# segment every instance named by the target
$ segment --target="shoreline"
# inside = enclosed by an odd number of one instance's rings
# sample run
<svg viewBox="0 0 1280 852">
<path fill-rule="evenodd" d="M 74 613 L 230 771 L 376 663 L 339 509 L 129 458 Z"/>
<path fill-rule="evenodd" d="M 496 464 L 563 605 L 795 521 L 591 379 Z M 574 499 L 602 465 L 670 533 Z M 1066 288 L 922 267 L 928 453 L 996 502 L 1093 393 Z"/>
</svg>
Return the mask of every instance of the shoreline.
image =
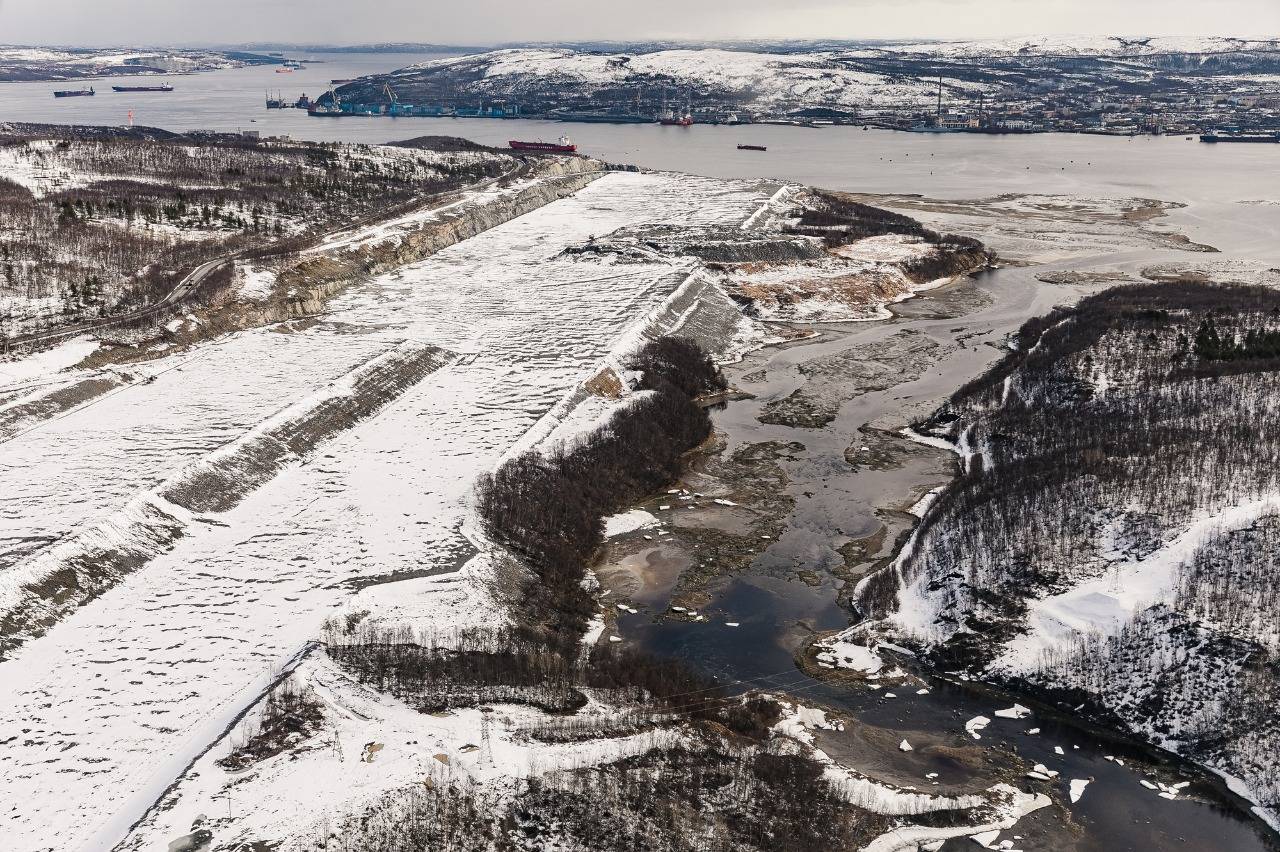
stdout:
<svg viewBox="0 0 1280 852">
<path fill-rule="evenodd" d="M 912 673 L 927 683 L 944 683 L 968 697 L 999 706 L 1020 702 L 1032 706 L 1037 713 L 1053 725 L 1083 735 L 1089 752 L 1110 746 L 1134 764 L 1128 770 L 1135 782 L 1145 776 L 1170 780 L 1180 776 L 1195 781 L 1199 789 L 1181 799 L 1211 806 L 1222 806 L 1250 827 L 1269 848 L 1280 849 L 1280 837 L 1264 817 L 1252 808 L 1257 804 L 1238 794 L 1212 770 L 1190 758 L 1153 744 L 1121 726 L 1107 725 L 1106 720 L 1076 717 L 1052 703 L 1051 696 L 1013 684 L 994 681 L 968 681 L 954 677 L 917 661 L 911 667 Z M 812 345 L 819 354 L 848 348 L 851 337 L 866 336 L 871 329 L 881 328 L 884 335 L 891 335 L 914 322 L 933 322 L 933 328 L 950 319 L 958 328 L 948 329 L 953 333 L 963 331 L 962 338 L 983 333 L 983 324 L 966 317 L 964 311 L 959 317 L 947 309 L 948 295 L 964 292 L 964 284 L 975 281 L 971 273 L 954 277 L 941 287 L 915 294 L 905 301 L 888 305 L 890 316 L 880 323 L 866 322 L 831 324 L 806 336 L 768 344 L 734 368 L 730 384 L 744 393 L 739 397 L 728 401 L 738 406 L 726 404 L 725 411 L 738 411 L 737 415 L 728 419 L 730 424 L 741 421 L 746 414 L 763 404 L 761 398 L 740 383 L 741 376 L 763 374 L 763 368 L 780 357 L 788 364 L 804 363 L 804 357 L 796 351 Z M 731 610 L 724 610 L 724 598 L 727 592 L 745 579 L 748 583 L 759 571 L 750 565 L 704 574 L 704 569 L 693 570 L 700 577 L 694 588 L 683 588 L 682 579 L 694 566 L 693 562 L 678 571 L 666 591 L 658 588 L 656 598 L 643 575 L 635 577 L 646 597 L 638 603 L 621 588 L 611 589 L 619 594 L 605 598 L 610 604 L 625 600 L 645 611 L 640 615 L 609 611 L 605 616 L 611 631 L 616 631 L 626 642 L 637 642 L 648 651 L 651 641 L 644 636 L 665 630 L 662 625 L 683 622 L 684 628 L 695 629 L 677 613 L 674 618 L 670 606 L 677 604 L 693 604 L 710 619 L 740 617 Z M 931 398 L 902 398 L 860 430 L 864 439 L 869 428 L 891 440 L 908 440 L 896 429 L 890 429 L 891 423 L 877 422 L 898 420 L 907 425 L 917 416 L 934 410 L 953 392 L 965 382 L 980 374 L 999 358 L 1002 349 L 995 340 L 986 340 L 990 348 L 987 366 L 956 377 L 953 386 L 941 388 Z M 888 501 L 878 503 L 882 512 L 893 512 L 904 521 L 909 515 L 913 522 L 890 541 L 883 540 L 882 532 L 857 539 L 853 543 L 882 536 L 880 544 L 891 546 L 879 550 L 870 566 L 862 573 L 844 581 L 846 592 L 856 582 L 896 559 L 919 519 L 908 512 L 920 494 L 926 493 L 938 484 L 935 478 L 933 483 L 922 481 Z M 790 657 L 797 670 L 829 688 L 837 687 L 812 658 L 814 646 L 825 637 L 840 632 L 840 628 L 829 629 L 802 619 L 793 630 L 780 632 L 775 638 L 784 646 L 795 645 Z M 679 565 L 681 550 L 688 554 L 687 544 L 681 542 L 684 524 L 666 528 L 675 533 L 665 546 L 659 541 L 648 542 L 652 547 L 647 550 L 642 542 L 640 553 L 661 552 L 665 555 L 659 565 Z M 849 612 L 844 593 L 839 591 L 838 572 L 828 568 L 821 579 L 815 574 L 813 584 L 823 596 L 829 594 L 848 618 Z M 727 455 L 726 446 L 751 447 L 749 438 L 724 432 L 723 413 L 717 420 L 718 446 L 709 451 L 712 458 Z M 620 566 L 617 549 L 620 544 L 627 553 L 636 554 L 634 538 L 629 548 L 626 535 L 608 542 L 605 557 L 595 568 Z M 1066 808 L 1066 794 L 1055 789 L 1054 797 L 1066 822 L 1063 827 L 1080 824 L 1070 814 L 1077 813 L 1074 807 Z M 699 559 L 704 558 L 705 534 L 715 532 L 715 528 L 695 527 L 702 535 L 684 542 L 695 541 Z M 877 724 L 861 717 L 861 712 L 837 704 L 837 712 L 866 724 Z M 653 625 L 637 636 L 635 628 L 627 629 L 635 618 L 653 619 Z M 798 430 L 788 427 L 784 431 L 805 440 L 801 432 L 813 435 L 827 433 L 827 428 Z M 657 516 L 663 514 L 648 504 L 660 502 L 665 495 L 657 495 L 654 500 L 641 502 L 636 506 Z M 675 485 L 693 490 L 700 480 L 685 476 Z M 1012 753 L 1030 764 L 1043 758 L 1024 755 L 1022 749 L 1015 746 Z M 791 493 L 803 490 L 804 483 L 789 482 L 782 490 Z M 815 700 L 802 691 L 787 694 L 811 704 Z M 942 453 L 941 447 L 909 441 L 922 449 Z M 947 450 L 948 465 L 954 471 L 955 451 Z M 951 727 L 941 727 L 935 732 L 946 737 L 954 733 Z M 903 393 L 896 385 L 883 392 L 888 396 Z M 848 698 L 859 705 L 869 697 L 855 695 Z M 1145 792 L 1139 788 L 1132 792 L 1125 790 L 1124 795 L 1141 796 Z M 790 579 L 809 583 L 802 572 Z M 777 523 L 777 519 L 759 517 L 759 523 Z M 682 659 L 696 664 L 699 659 L 681 654 Z M 850 405 L 855 396 L 843 398 L 842 407 Z M 670 626 L 673 636 L 683 636 L 678 627 Z M 777 323 L 798 328 L 814 324 Z M 598 574 L 605 588 L 611 588 L 605 576 Z M 894 463 L 902 461 L 902 455 L 891 453 Z M 976 344 L 973 351 L 987 350 L 986 346 Z M 800 388 L 807 387 L 812 378 L 801 381 Z M 856 431 L 851 438 L 857 446 L 859 437 Z M 953 471 L 943 480 L 944 484 L 955 476 Z M 750 677 L 744 673 L 727 675 L 731 677 Z M 871 718 L 882 711 L 870 708 Z M 669 595 L 670 604 L 662 605 L 662 599 Z M 735 501 L 742 499 L 732 492 L 729 496 Z M 829 703 L 818 699 L 819 706 L 827 707 Z M 1034 275 L 1033 270 L 1027 268 L 1023 275 Z M 1007 752 L 1001 733 L 1001 750 Z M 1038 311 L 1030 310 L 1030 316 L 1040 315 Z M 713 544 L 712 561 L 717 559 Z M 853 768 L 867 771 L 855 763 Z M 894 663 L 903 662 L 895 656 Z M 888 729 L 896 727 L 890 722 Z"/>
</svg>

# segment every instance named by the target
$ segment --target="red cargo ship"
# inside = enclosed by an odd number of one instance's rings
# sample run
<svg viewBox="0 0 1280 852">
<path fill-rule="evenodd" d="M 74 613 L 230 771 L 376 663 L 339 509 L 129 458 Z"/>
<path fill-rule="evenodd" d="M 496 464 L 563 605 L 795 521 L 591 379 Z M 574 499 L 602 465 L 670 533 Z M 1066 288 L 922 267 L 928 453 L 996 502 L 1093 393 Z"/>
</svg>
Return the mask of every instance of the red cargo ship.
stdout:
<svg viewBox="0 0 1280 852">
<path fill-rule="evenodd" d="M 577 152 L 577 146 L 571 142 L 568 137 L 561 137 L 558 142 L 554 143 L 539 141 L 534 142 L 513 140 L 509 141 L 509 146 L 512 150 L 542 153 L 573 153 Z"/>
</svg>

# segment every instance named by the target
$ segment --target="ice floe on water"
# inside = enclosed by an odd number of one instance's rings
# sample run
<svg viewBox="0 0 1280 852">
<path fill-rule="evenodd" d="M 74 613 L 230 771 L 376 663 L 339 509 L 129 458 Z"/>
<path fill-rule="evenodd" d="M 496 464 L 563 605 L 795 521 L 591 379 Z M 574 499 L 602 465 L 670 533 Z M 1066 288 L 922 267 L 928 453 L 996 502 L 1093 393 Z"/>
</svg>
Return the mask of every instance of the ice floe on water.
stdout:
<svg viewBox="0 0 1280 852">
<path fill-rule="evenodd" d="M 997 717 L 1009 719 L 1021 719 L 1030 715 L 1031 709 L 1016 703 L 1011 707 L 994 711 L 993 715 Z"/>
<path fill-rule="evenodd" d="M 836 641 L 822 646 L 817 658 L 820 662 L 824 662 L 839 668 L 848 668 L 868 674 L 878 673 L 883 667 L 883 661 L 871 648 L 847 641 Z"/>
<path fill-rule="evenodd" d="M 605 533 L 606 538 L 613 538 L 640 529 L 654 526 L 659 523 L 657 518 L 648 512 L 640 509 L 635 509 L 606 518 Z"/>
<path fill-rule="evenodd" d="M 976 740 L 981 738 L 980 732 L 986 728 L 991 723 L 991 719 L 987 716 L 979 715 L 969 720 L 965 725 L 965 730 Z"/>
</svg>

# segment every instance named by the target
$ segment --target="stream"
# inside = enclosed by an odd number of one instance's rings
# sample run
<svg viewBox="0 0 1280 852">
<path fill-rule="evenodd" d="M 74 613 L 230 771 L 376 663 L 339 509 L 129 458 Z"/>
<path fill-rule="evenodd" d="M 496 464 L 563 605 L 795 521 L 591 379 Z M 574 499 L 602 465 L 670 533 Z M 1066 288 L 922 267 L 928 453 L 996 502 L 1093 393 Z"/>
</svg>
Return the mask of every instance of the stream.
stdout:
<svg viewBox="0 0 1280 852">
<path fill-rule="evenodd" d="M 894 317 L 885 321 L 818 326 L 816 337 L 758 352 L 726 370 L 730 383 L 755 397 L 729 403 L 714 414 L 714 424 L 728 442 L 725 453 L 742 444 L 774 440 L 803 443 L 806 451 L 783 463 L 795 505 L 782 535 L 763 543 L 749 571 L 711 586 L 712 602 L 699 610 L 707 621 L 663 619 L 671 589 L 634 597 L 650 610 L 621 615 L 617 630 L 624 639 L 655 654 L 679 658 L 738 689 L 779 689 L 804 702 L 819 703 L 892 735 L 819 738 L 817 745 L 877 779 L 941 793 L 989 787 L 990 775 L 943 752 L 934 756 L 898 753 L 898 739 L 959 745 L 966 720 L 1011 706 L 1018 697 L 918 671 L 929 692 L 917 695 L 918 684 L 894 689 L 895 699 L 861 684 L 842 686 L 806 677 L 795 665 L 794 652 L 815 632 L 838 630 L 850 624 L 850 615 L 837 599 L 841 582 L 827 572 L 843 560 L 837 547 L 873 532 L 890 516 L 876 507 L 909 506 L 925 492 L 947 481 L 951 454 L 933 449 L 903 457 L 895 469 L 855 468 L 845 460 L 845 449 L 865 441 L 858 428 L 872 421 L 922 414 L 1000 357 L 999 346 L 1023 321 L 1088 292 L 1089 287 L 1046 287 L 1032 277 L 1044 267 L 991 270 L 894 306 Z M 1003 836 L 1020 835 L 1019 848 L 1112 852 L 1184 849 L 1256 852 L 1280 848 L 1264 827 L 1206 771 L 1058 714 L 1038 711 L 1023 720 L 995 718 L 978 743 L 1060 771 L 1060 777 L 1036 787 L 1052 794 L 1056 804 L 1026 818 Z M 843 401 L 833 423 L 818 429 L 760 423 L 760 411 L 806 382 L 799 365 L 820 357 L 858 350 L 908 329 L 954 349 L 914 378 Z M 1156 766 L 1162 782 L 1193 781 L 1177 800 L 1164 800 L 1138 782 Z M 1132 252 L 1118 264 L 1133 270 L 1168 256 L 1166 252 Z M 1066 804 L 1069 779 L 1094 779 L 1077 804 Z M 820 585 L 786 577 L 793 566 L 802 566 L 823 578 Z M 973 849 L 972 840 L 950 840 L 944 850 Z M 908 522 L 900 518 L 887 539 L 882 555 Z M 1065 269 L 1090 267 L 1092 257 L 1059 265 Z M 1020 770 L 1010 779 L 1025 789 L 1029 783 Z M 923 777 L 929 772 L 940 773 L 937 788 Z"/>
</svg>

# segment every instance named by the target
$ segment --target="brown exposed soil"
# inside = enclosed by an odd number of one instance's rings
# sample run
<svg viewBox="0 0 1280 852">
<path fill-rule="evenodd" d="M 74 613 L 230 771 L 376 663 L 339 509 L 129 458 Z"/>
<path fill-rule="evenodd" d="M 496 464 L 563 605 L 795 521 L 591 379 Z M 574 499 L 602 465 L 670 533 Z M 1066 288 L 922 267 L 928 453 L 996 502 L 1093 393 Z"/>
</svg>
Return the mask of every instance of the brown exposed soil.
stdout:
<svg viewBox="0 0 1280 852">
<path fill-rule="evenodd" d="M 785 493 L 787 477 L 778 461 L 804 452 L 803 444 L 771 442 L 745 445 L 726 455 L 723 438 L 718 436 L 690 457 L 686 472 L 672 488 L 675 492 L 656 495 L 637 506 L 658 518 L 660 526 L 641 529 L 610 540 L 604 558 L 595 571 L 602 585 L 611 591 L 610 601 L 629 600 L 634 604 L 665 608 L 668 604 L 695 610 L 709 602 L 712 588 L 724 578 L 746 571 L 766 543 L 780 533 L 795 501 Z M 682 617 L 679 613 L 669 612 L 667 617 Z"/>
</svg>

